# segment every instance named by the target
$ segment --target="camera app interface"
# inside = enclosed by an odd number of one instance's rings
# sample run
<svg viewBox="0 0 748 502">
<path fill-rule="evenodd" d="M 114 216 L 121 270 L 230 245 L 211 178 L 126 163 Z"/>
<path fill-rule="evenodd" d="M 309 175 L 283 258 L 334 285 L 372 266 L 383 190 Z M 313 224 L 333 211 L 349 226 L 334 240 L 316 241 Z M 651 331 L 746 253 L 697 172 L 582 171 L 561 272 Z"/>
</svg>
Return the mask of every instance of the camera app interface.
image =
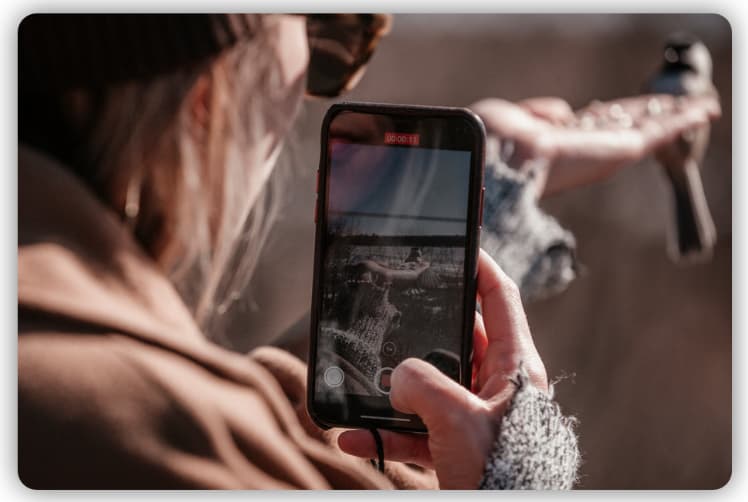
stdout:
<svg viewBox="0 0 748 502">
<path fill-rule="evenodd" d="M 315 374 L 315 395 L 322 401 L 341 402 L 349 395 L 388 398 L 391 371 L 405 358 L 414 357 L 425 359 L 455 380 L 459 380 L 463 312 L 468 200 L 471 163 L 470 151 L 418 147 L 418 135 L 388 136 L 393 145 L 377 145 L 331 140 L 327 189 L 327 233 L 321 285 L 322 295 Z"/>
</svg>

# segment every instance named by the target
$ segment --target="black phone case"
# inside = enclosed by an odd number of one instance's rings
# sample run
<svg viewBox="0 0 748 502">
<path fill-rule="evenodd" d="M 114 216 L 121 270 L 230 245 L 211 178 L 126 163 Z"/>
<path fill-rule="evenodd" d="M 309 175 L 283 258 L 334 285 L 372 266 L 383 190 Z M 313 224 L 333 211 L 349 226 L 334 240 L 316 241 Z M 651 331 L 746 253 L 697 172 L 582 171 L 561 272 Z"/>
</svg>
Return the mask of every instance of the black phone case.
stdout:
<svg viewBox="0 0 748 502">
<path fill-rule="evenodd" d="M 347 422 L 316 414 L 313 400 L 315 385 L 319 312 L 321 300 L 321 276 L 323 265 L 323 247 L 326 229 L 325 224 L 326 190 L 319 190 L 327 185 L 328 141 L 330 123 L 337 114 L 344 111 L 390 115 L 415 118 L 430 117 L 467 119 L 475 128 L 475 141 L 471 165 L 468 206 L 468 226 L 466 262 L 465 295 L 461 359 L 461 382 L 468 390 L 471 385 L 474 317 L 476 305 L 477 265 L 483 205 L 483 176 L 485 160 L 485 128 L 480 118 L 470 110 L 465 108 L 354 102 L 342 102 L 331 105 L 323 120 L 321 131 L 320 163 L 317 173 L 317 198 L 315 204 L 315 250 L 307 383 L 307 409 L 313 421 L 324 430 L 333 427 L 360 428 L 373 428 L 415 433 L 427 433 L 426 429 L 402 427 L 396 422 L 357 420 Z"/>
</svg>

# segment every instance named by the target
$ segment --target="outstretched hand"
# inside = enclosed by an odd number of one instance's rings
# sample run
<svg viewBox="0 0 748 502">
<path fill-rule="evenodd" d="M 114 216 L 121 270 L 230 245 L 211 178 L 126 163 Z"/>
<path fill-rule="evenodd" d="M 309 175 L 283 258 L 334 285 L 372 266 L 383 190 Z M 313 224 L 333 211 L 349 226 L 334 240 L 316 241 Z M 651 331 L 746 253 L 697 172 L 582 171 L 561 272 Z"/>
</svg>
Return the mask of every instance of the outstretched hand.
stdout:
<svg viewBox="0 0 748 502">
<path fill-rule="evenodd" d="M 545 185 L 538 193 L 549 194 L 596 181 L 609 176 L 619 169 L 642 159 L 660 147 L 675 140 L 686 131 L 706 125 L 721 115 L 718 97 L 677 97 L 669 95 L 643 95 L 606 102 L 597 101 L 575 112 L 565 101 L 557 98 L 535 98 L 515 103 L 497 99 L 485 99 L 470 106 L 483 119 L 488 133 L 514 142 L 512 164 L 521 165 L 525 159 L 546 159 L 548 168 L 539 182 Z"/>
</svg>

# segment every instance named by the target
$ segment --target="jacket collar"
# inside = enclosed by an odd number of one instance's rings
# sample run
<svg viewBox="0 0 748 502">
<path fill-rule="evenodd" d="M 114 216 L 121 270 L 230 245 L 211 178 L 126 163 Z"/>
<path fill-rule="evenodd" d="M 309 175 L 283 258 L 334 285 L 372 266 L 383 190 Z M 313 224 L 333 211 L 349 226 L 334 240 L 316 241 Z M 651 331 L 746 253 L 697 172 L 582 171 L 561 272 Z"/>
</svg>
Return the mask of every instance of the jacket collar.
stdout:
<svg viewBox="0 0 748 502">
<path fill-rule="evenodd" d="M 23 146 L 19 146 L 18 192 L 19 196 L 18 247 L 18 300 L 19 308 L 95 326 L 105 330 L 130 334 L 159 343 L 182 344 L 189 340 L 199 344 L 208 343 L 201 334 L 190 313 L 177 292 L 152 259 L 141 249 L 113 211 L 103 204 L 69 171 L 52 159 Z M 19 315 L 19 331 L 23 330 L 23 318 Z"/>
</svg>

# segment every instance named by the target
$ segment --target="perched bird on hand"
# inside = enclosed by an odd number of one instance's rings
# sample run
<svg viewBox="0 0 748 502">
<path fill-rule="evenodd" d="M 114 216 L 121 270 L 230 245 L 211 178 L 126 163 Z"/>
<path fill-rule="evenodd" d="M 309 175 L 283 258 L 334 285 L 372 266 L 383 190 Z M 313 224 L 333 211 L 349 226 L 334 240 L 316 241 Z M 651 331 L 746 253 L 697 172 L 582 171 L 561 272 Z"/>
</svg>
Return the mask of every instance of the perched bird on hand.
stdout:
<svg viewBox="0 0 748 502">
<path fill-rule="evenodd" d="M 700 173 L 700 169 L 709 141 L 710 127 L 706 125 L 682 134 L 676 141 L 657 150 L 654 156 L 664 169 L 672 185 L 674 195 L 675 217 L 675 243 L 672 254 L 676 261 L 700 261 L 709 259 L 716 239 L 715 227 L 706 201 Z M 646 92 L 681 96 L 716 96 L 717 92 L 712 82 L 712 61 L 709 51 L 701 41 L 686 34 L 678 34 L 670 37 L 665 46 L 662 65 L 659 71 L 646 85 Z M 653 99 L 650 103 L 649 114 L 658 114 L 657 101 Z"/>
</svg>

